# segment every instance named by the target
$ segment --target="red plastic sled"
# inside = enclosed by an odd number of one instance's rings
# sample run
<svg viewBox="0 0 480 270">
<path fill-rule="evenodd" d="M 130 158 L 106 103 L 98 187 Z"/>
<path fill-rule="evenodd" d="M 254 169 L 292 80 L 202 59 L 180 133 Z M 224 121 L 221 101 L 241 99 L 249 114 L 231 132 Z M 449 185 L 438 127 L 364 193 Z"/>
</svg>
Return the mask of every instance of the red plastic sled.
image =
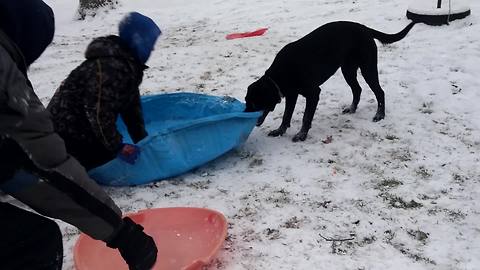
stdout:
<svg viewBox="0 0 480 270">
<path fill-rule="evenodd" d="M 199 269 L 210 262 L 223 244 L 227 231 L 227 223 L 225 218 L 220 212 L 201 208 L 160 208 L 144 210 L 129 216 L 135 221 L 139 223 L 144 227 L 146 232 L 154 238 L 158 249 L 157 264 L 151 269 L 156 270 L 194 270 Z M 108 248 L 103 242 L 94 240 L 83 233 L 79 238 L 74 248 L 74 262 L 77 270 L 116 270 L 129 269 L 121 257 L 118 251 Z"/>
<path fill-rule="evenodd" d="M 233 33 L 226 36 L 226 39 L 229 40 L 233 39 L 250 37 L 259 36 L 263 35 L 268 29 L 269 28 L 262 28 L 251 32 L 237 33 Z"/>
</svg>

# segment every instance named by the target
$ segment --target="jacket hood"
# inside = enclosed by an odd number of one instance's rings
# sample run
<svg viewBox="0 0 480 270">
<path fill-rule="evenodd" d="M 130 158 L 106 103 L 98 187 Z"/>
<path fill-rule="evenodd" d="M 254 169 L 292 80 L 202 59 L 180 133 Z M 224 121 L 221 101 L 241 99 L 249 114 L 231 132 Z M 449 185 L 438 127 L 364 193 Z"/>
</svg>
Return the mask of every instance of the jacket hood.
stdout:
<svg viewBox="0 0 480 270">
<path fill-rule="evenodd" d="M 17 45 L 24 57 L 27 66 L 33 63 L 43 52 L 53 39 L 55 27 L 54 16 L 52 9 L 41 0 L 0 0 L 0 27 L 11 40 Z"/>
<path fill-rule="evenodd" d="M 88 59 L 93 59 L 105 57 L 116 57 L 128 59 L 134 61 L 136 60 L 132 52 L 122 40 L 118 36 L 112 35 L 111 36 L 99 37 L 94 39 L 88 46 L 85 53 L 85 57 Z"/>
<path fill-rule="evenodd" d="M 161 34 L 161 30 L 152 19 L 137 12 L 131 12 L 123 18 L 119 25 L 119 36 L 125 43 L 132 50 L 136 57 L 141 63 L 145 64 L 150 56 L 151 53 L 158 38 Z"/>
</svg>

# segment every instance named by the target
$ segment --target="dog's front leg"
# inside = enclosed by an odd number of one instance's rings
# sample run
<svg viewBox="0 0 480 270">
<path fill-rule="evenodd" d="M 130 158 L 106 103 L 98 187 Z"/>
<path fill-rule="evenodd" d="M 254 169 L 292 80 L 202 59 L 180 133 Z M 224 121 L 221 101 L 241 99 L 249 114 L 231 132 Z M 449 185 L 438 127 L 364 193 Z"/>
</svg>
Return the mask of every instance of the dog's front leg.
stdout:
<svg viewBox="0 0 480 270">
<path fill-rule="evenodd" d="M 279 128 L 270 132 L 268 135 L 273 137 L 282 136 L 290 126 L 291 121 L 292 117 L 294 111 L 298 96 L 298 94 L 294 94 L 285 97 L 286 101 L 284 114 L 283 115 L 282 122 Z"/>
<path fill-rule="evenodd" d="M 311 125 L 316 109 L 319 100 L 320 88 L 316 88 L 309 91 L 311 95 L 306 96 L 306 105 L 304 114 L 302 124 L 301 130 L 292 138 L 293 142 L 304 141 L 307 137 L 308 132 L 311 127 Z"/>
</svg>

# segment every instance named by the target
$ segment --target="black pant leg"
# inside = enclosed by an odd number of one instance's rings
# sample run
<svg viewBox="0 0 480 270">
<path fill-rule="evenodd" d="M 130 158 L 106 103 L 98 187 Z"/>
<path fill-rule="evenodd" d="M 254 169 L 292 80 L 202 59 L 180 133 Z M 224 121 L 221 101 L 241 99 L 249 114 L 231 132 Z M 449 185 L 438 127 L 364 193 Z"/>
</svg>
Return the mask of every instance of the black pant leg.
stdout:
<svg viewBox="0 0 480 270">
<path fill-rule="evenodd" d="M 0 184 L 5 181 L 9 179 L 14 175 L 17 170 L 21 169 L 23 165 L 27 163 L 28 157 L 18 145 L 13 140 L 6 138 L 2 138 L 0 135 L 0 163 L 1 167 L 0 172 Z"/>
<path fill-rule="evenodd" d="M 67 152 L 78 160 L 82 166 L 89 170 L 104 164 L 110 161 L 116 157 L 116 153 L 113 153 L 107 149 L 100 143 L 89 143 L 65 136 L 60 134 L 64 140 L 67 150 Z"/>
<path fill-rule="evenodd" d="M 0 203 L 0 269 L 5 270 L 61 270 L 63 261 L 63 253 L 62 234 L 57 224 L 53 221 L 44 217 L 6 203 Z"/>
</svg>

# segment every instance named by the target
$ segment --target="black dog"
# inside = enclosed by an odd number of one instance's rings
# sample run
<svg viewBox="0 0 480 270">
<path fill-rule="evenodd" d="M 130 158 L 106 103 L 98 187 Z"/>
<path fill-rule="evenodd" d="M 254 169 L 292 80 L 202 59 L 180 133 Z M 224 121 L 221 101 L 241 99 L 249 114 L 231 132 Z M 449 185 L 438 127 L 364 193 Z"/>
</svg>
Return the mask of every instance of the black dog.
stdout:
<svg viewBox="0 0 480 270">
<path fill-rule="evenodd" d="M 357 71 L 359 67 L 365 80 L 376 96 L 378 108 L 373 120 L 378 121 L 384 118 L 385 114 L 384 92 L 379 83 L 377 65 L 377 47 L 374 38 L 385 44 L 392 43 L 403 39 L 415 23 L 410 23 L 407 27 L 397 34 L 386 34 L 357 23 L 340 21 L 323 25 L 304 37 L 287 45 L 278 53 L 270 67 L 261 78 L 249 86 L 245 100 L 247 112 L 256 111 L 264 111 L 263 116 L 258 119 L 257 126 L 261 125 L 269 112 L 274 110 L 276 104 L 280 102 L 283 96 L 286 100 L 285 110 L 280 128 L 270 132 L 268 136 L 279 136 L 284 134 L 289 126 L 299 93 L 306 98 L 306 105 L 301 130 L 294 136 L 293 141 L 305 141 L 319 100 L 320 86 L 340 68 L 346 81 L 353 91 L 353 101 L 349 108 L 344 109 L 343 113 L 355 113 L 362 90 L 357 80 Z"/>
</svg>

